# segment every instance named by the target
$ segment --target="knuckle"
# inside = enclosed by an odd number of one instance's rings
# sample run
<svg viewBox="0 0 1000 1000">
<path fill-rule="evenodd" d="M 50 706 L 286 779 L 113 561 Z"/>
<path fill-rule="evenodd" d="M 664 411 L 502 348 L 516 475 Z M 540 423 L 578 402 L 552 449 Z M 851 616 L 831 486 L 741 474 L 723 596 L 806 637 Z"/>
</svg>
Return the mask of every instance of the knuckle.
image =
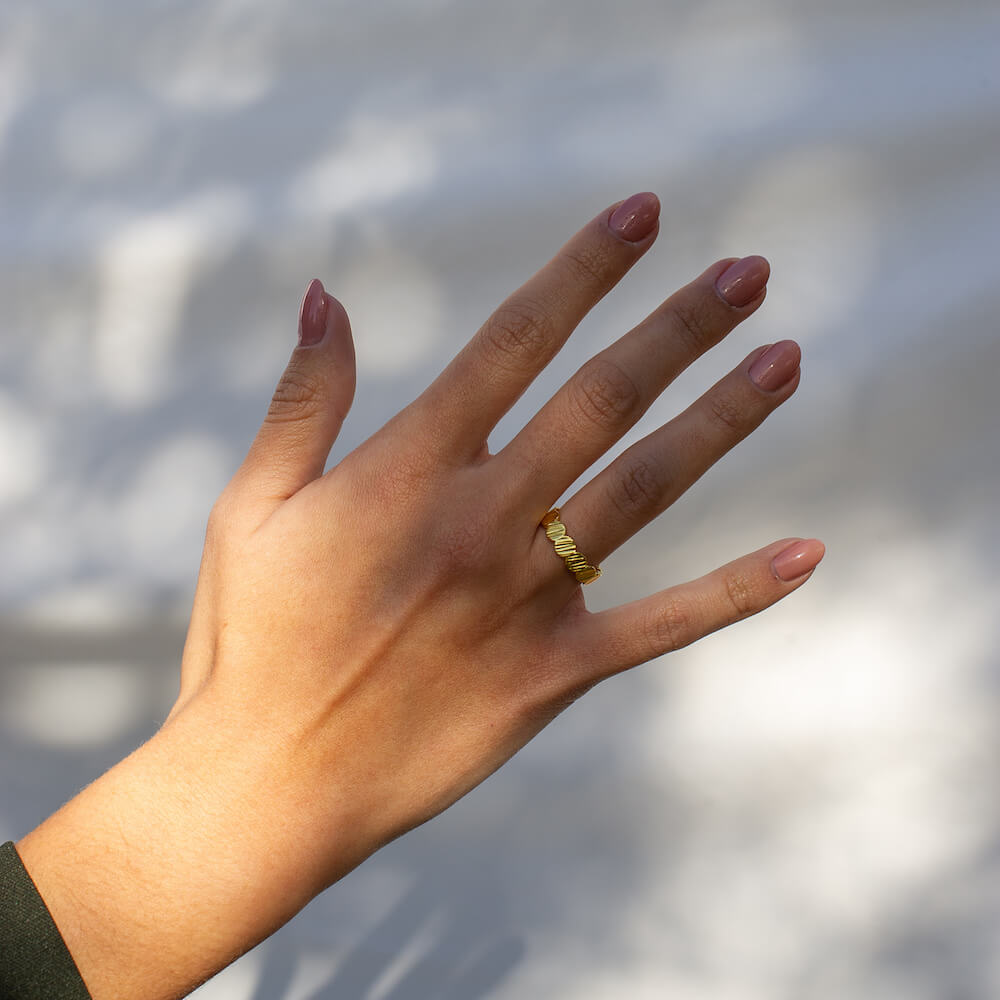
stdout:
<svg viewBox="0 0 1000 1000">
<path fill-rule="evenodd" d="M 645 625 L 645 643 L 647 651 L 646 660 L 680 649 L 690 644 L 697 636 L 693 610 L 689 604 L 675 597 L 660 606 L 648 616 Z"/>
<path fill-rule="evenodd" d="M 591 669 L 590 665 L 582 665 L 574 643 L 558 641 L 564 637 L 558 633 L 555 642 L 551 633 L 530 642 L 529 655 L 525 656 L 522 669 L 517 673 L 515 690 L 511 694 L 511 700 L 525 720 L 545 725 L 578 700 L 607 675 L 607 671 Z M 574 630 L 572 625 L 568 630 L 570 635 Z"/>
<path fill-rule="evenodd" d="M 449 574 L 467 575 L 483 571 L 492 561 L 493 553 L 492 534 L 487 525 L 468 519 L 460 519 L 448 525 L 446 529 L 439 533 L 435 541 L 433 559 Z"/>
<path fill-rule="evenodd" d="M 740 438 L 744 435 L 747 424 L 747 415 L 741 400 L 730 392 L 716 391 L 711 396 L 709 400 L 709 413 L 714 424 L 723 429 L 727 436 Z"/>
<path fill-rule="evenodd" d="M 743 619 L 754 613 L 757 608 L 757 592 L 750 578 L 744 574 L 736 571 L 725 573 L 724 584 L 727 604 L 729 613 L 728 620 L 730 624 Z"/>
<path fill-rule="evenodd" d="M 369 454 L 367 464 L 362 466 L 357 505 L 375 517 L 391 517 L 393 511 L 411 510 L 426 502 L 426 498 L 436 496 L 435 467 L 414 451 L 401 449 L 388 452 Z"/>
<path fill-rule="evenodd" d="M 322 409 L 325 383 L 323 378 L 302 368 L 293 362 L 285 371 L 274 392 L 267 414 L 267 420 L 273 423 L 293 422 L 310 419 L 318 414 Z"/>
<path fill-rule="evenodd" d="M 587 422 L 603 429 L 616 428 L 629 421 L 639 410 L 641 403 L 641 393 L 635 382 L 620 366 L 605 358 L 596 358 L 586 364 L 579 372 L 571 384 L 571 399 L 577 410 Z"/>
<path fill-rule="evenodd" d="M 699 356 L 717 343 L 725 332 L 715 320 L 710 309 L 702 303 L 696 303 L 683 298 L 672 307 L 676 328 L 690 353 L 694 356 Z"/>
<path fill-rule="evenodd" d="M 588 286 L 605 287 L 615 277 L 614 259 L 609 247 L 604 244 L 589 244 L 582 247 L 578 247 L 565 251 L 564 262 L 576 282 Z"/>
<path fill-rule="evenodd" d="M 610 498 L 614 506 L 624 518 L 631 521 L 637 518 L 650 518 L 658 513 L 662 500 L 668 489 L 669 479 L 661 465 L 655 464 L 644 458 L 635 458 L 627 463 L 613 481 Z"/>
<path fill-rule="evenodd" d="M 516 303 L 506 303 L 497 309 L 483 329 L 483 340 L 489 363 L 503 369 L 521 370 L 534 367 L 535 359 L 547 356 L 556 342 L 555 324 L 547 311 L 542 307 L 529 301 L 522 300 Z"/>
</svg>

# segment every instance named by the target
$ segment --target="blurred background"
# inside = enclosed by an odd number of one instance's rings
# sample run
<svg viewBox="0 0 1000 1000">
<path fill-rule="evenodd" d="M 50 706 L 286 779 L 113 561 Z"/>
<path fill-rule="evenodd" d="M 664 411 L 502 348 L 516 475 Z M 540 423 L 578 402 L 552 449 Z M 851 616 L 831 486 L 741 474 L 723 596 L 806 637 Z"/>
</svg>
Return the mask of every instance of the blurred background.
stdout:
<svg viewBox="0 0 1000 1000">
<path fill-rule="evenodd" d="M 575 367 L 718 257 L 761 252 L 774 272 L 765 308 L 669 390 L 622 447 L 675 413 L 759 344 L 793 336 L 805 352 L 800 392 L 674 508 L 611 559 L 587 601 L 605 607 L 696 575 L 783 535 L 819 535 L 829 555 L 808 586 L 768 613 L 598 688 L 452 811 L 384 850 L 196 995 L 203 1000 L 450 1000 L 551 997 L 691 1000 L 988 998 L 1000 993 L 1000 578 L 997 272 L 1000 261 L 1000 8 L 987 0 L 722 0 L 309 2 L 305 0 L 3 0 L 0 32 L 0 841 L 18 837 L 156 730 L 170 708 L 209 506 L 242 458 L 294 343 L 298 301 L 314 274 L 348 306 L 357 340 L 360 390 L 334 458 L 363 440 L 426 384 L 503 297 L 604 206 L 644 188 L 664 203 L 659 244 L 596 310 L 491 441 L 497 448 Z"/>
</svg>

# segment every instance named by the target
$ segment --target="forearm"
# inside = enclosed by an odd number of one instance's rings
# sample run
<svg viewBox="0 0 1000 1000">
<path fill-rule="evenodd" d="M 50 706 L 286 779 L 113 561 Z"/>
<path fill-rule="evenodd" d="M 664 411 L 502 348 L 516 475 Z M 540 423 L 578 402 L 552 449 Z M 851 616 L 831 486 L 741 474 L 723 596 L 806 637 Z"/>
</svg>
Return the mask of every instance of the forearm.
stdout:
<svg viewBox="0 0 1000 1000">
<path fill-rule="evenodd" d="M 305 777 L 301 756 L 293 766 L 280 742 L 254 733 L 229 731 L 208 698 L 193 700 L 152 739 L 86 789 L 17 845 L 21 858 L 45 900 L 95 1000 L 157 1000 L 182 996 L 285 923 L 328 883 L 361 861 L 366 854 L 359 841 L 338 843 L 336 818 L 318 815 L 315 781 Z"/>
</svg>

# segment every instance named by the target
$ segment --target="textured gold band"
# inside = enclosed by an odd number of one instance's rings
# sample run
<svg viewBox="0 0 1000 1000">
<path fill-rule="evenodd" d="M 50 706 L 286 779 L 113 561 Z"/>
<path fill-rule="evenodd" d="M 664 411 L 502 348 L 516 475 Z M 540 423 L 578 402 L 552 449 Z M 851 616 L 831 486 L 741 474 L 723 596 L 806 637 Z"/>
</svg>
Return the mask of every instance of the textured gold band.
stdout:
<svg viewBox="0 0 1000 1000">
<path fill-rule="evenodd" d="M 581 584 L 589 584 L 601 576 L 601 568 L 592 565 L 577 549 L 575 541 L 568 535 L 565 525 L 560 521 L 560 510 L 556 508 L 547 513 L 542 519 L 541 524 L 559 556 L 563 558 L 567 568 Z"/>
</svg>

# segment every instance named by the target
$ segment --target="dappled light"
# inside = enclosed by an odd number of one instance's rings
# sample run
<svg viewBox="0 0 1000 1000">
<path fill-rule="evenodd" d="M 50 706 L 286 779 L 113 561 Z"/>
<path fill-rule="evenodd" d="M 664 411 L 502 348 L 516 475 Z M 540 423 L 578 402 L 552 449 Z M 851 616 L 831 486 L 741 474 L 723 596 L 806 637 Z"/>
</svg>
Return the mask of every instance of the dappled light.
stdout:
<svg viewBox="0 0 1000 1000">
<path fill-rule="evenodd" d="M 224 0 L 177 4 L 5 2 L 0 41 L 0 837 L 18 836 L 156 730 L 170 708 L 208 512 L 250 443 L 295 340 L 298 301 L 314 275 L 349 309 L 357 350 L 359 385 L 334 461 L 414 398 L 503 298 L 603 206 L 647 188 L 663 200 L 659 244 L 581 326 L 565 350 L 500 424 L 490 446 L 498 450 L 568 375 L 718 257 L 763 252 L 774 267 L 766 305 L 728 341 L 675 382 L 609 458 L 684 407 L 758 345 L 794 337 L 804 348 L 799 394 L 660 519 L 608 560 L 586 600 L 596 610 L 698 575 L 781 536 L 820 536 L 830 553 L 810 584 L 777 609 L 597 688 L 466 800 L 368 861 L 260 947 L 195 993 L 202 1000 L 460 1000 L 543 997 L 719 1000 L 986 997 L 1000 992 L 1000 798 L 994 772 L 1000 741 L 1000 564 L 996 285 L 1000 95 L 997 16 L 976 0 L 866 3 L 685 1 L 333 4 Z"/>
<path fill-rule="evenodd" d="M 183 311 L 197 277 L 215 261 L 231 254 L 248 228 L 249 207 L 239 190 L 222 190 L 198 195 L 153 213 L 128 220 L 104 239 L 98 250 L 98 299 L 94 321 L 94 368 L 104 398 L 124 409 L 158 403 L 169 384 L 172 341 L 182 326 Z"/>
</svg>

